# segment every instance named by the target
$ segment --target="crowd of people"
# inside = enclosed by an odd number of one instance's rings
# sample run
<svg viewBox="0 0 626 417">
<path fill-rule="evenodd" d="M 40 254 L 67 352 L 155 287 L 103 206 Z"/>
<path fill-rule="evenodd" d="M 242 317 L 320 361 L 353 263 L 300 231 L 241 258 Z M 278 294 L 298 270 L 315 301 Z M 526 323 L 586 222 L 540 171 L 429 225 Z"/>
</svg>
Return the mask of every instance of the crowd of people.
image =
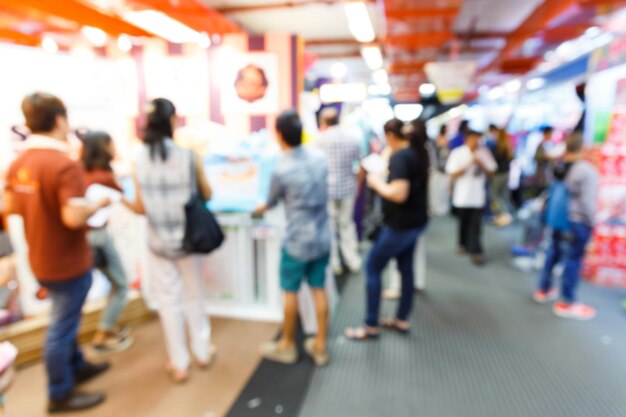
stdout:
<svg viewBox="0 0 626 417">
<path fill-rule="evenodd" d="M 287 222 L 280 259 L 280 285 L 285 294 L 282 337 L 261 346 L 261 354 L 267 359 L 291 365 L 299 360 L 296 339 L 298 312 L 298 292 L 304 280 L 312 290 L 319 332 L 305 342 L 305 351 L 319 367 L 329 363 L 328 336 L 329 304 L 325 288 L 328 267 L 336 273 L 365 271 L 366 305 L 363 322 L 345 330 L 346 338 L 357 342 L 379 338 L 381 326 L 403 333 L 409 332 L 414 290 L 416 245 L 426 230 L 430 215 L 448 200 L 458 221 L 458 255 L 468 255 L 475 265 L 486 263 L 481 229 L 487 214 L 494 215 L 494 225 L 505 226 L 511 223 L 515 213 L 509 197 L 509 171 L 514 154 L 507 132 L 492 125 L 487 135 L 470 129 L 468 121 L 462 122 L 457 134 L 449 141 L 445 126 L 435 140 L 428 139 L 425 121 L 419 119 L 406 123 L 394 118 L 384 125 L 387 169 L 370 173 L 359 164 L 362 158 L 360 142 L 340 129 L 339 113 L 331 107 L 320 112 L 320 135 L 314 146 L 302 146 L 303 126 L 296 111 L 284 111 L 275 122 L 276 137 L 283 154 L 274 170 L 268 200 L 253 212 L 257 217 L 281 203 L 284 207 Z M 108 370 L 110 364 L 86 362 L 76 340 L 83 305 L 92 282 L 92 268 L 100 268 L 111 284 L 111 293 L 92 345 L 99 352 L 121 351 L 133 343 L 130 331 L 117 323 L 127 301 L 128 279 L 106 226 L 88 228 L 88 218 L 113 202 L 108 197 L 91 204 L 84 198 L 87 185 L 98 184 L 121 192 L 110 163 L 116 155 L 111 137 L 105 132 L 82 133 L 82 154 L 79 161 L 71 159 L 66 139 L 70 131 L 66 107 L 57 96 L 36 92 L 23 99 L 22 108 L 30 134 L 26 148 L 12 164 L 7 174 L 3 213 L 23 216 L 32 270 L 53 303 L 45 349 L 50 413 L 87 409 L 104 402 L 103 393 L 85 393 L 76 387 Z M 148 217 L 149 274 L 152 278 L 169 361 L 165 367 L 174 383 L 187 381 L 192 363 L 203 369 L 209 367 L 218 349 L 211 344 L 211 324 L 203 308 L 203 288 L 199 256 L 183 249 L 186 220 L 184 207 L 197 192 L 207 202 L 213 194 L 200 158 L 173 142 L 177 110 L 171 101 L 160 98 L 148 103 L 142 146 L 133 163 L 134 198 L 120 200 L 130 211 Z M 559 296 L 553 287 L 552 271 L 557 262 L 565 260 L 561 299 L 553 308 L 562 317 L 589 319 L 595 314 L 592 308 L 575 302 L 581 262 L 593 223 L 596 170 L 581 158 L 583 145 L 580 135 L 573 134 L 567 139 L 565 156 L 550 159 L 540 149 L 536 156 L 541 184 L 548 196 L 547 211 L 558 210 L 557 184 L 567 191 L 564 217 L 569 220 L 563 229 L 552 224 L 552 244 L 534 299 L 542 304 Z M 367 259 L 362 263 L 353 215 L 360 179 L 380 202 L 383 216 Z M 394 317 L 380 318 L 384 271 L 392 261 L 399 274 L 398 308 Z M 428 193 L 442 193 L 435 206 Z"/>
</svg>

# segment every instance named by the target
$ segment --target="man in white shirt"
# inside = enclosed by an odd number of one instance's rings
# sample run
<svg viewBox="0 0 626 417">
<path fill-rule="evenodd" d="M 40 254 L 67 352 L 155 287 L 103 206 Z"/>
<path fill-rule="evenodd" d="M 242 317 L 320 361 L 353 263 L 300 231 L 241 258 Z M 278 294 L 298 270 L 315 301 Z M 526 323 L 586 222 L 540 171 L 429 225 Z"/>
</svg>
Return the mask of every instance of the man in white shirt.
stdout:
<svg viewBox="0 0 626 417">
<path fill-rule="evenodd" d="M 459 246 L 457 251 L 461 254 L 467 253 L 471 256 L 473 264 L 482 265 L 484 261 L 482 242 L 482 225 L 484 210 L 487 200 L 486 189 L 487 177 L 493 174 L 497 168 L 497 164 L 488 148 L 480 145 L 481 134 L 471 130 L 466 137 L 464 146 L 454 149 L 450 155 L 446 167 L 446 171 L 451 177 L 454 184 L 453 197 L 453 205 L 458 209 L 459 225 Z"/>
<path fill-rule="evenodd" d="M 334 108 L 327 108 L 321 111 L 319 120 L 320 128 L 320 133 L 317 143 L 318 147 L 327 155 L 329 167 L 328 183 L 329 203 L 329 212 L 332 219 L 334 234 L 331 256 L 331 263 L 334 271 L 339 274 L 342 270 L 341 261 L 343 259 L 350 272 L 357 272 L 361 267 L 361 260 L 358 250 L 358 241 L 355 224 L 353 217 L 357 192 L 357 178 L 355 166 L 360 161 L 361 153 L 360 140 L 344 133 L 339 125 L 339 114 Z"/>
</svg>

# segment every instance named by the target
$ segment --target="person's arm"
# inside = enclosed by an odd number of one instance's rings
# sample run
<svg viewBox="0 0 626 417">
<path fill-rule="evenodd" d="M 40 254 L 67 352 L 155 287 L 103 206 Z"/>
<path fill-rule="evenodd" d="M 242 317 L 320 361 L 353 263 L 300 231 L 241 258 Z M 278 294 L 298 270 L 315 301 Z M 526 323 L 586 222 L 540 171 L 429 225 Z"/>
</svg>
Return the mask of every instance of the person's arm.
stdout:
<svg viewBox="0 0 626 417">
<path fill-rule="evenodd" d="M 198 157 L 196 154 L 195 158 L 196 176 L 198 180 L 198 187 L 202 196 L 205 201 L 209 201 L 212 196 L 212 190 L 205 174 L 203 165 L 202 160 L 199 155 Z"/>
<path fill-rule="evenodd" d="M 76 163 L 69 165 L 59 173 L 57 183 L 57 195 L 60 208 L 60 213 L 61 221 L 67 228 L 75 230 L 84 228 L 87 224 L 87 220 L 97 211 L 111 204 L 108 198 L 103 199 L 95 204 L 91 204 L 86 201 L 84 197 L 85 193 L 85 175 L 83 169 Z"/>
<path fill-rule="evenodd" d="M 468 164 L 464 165 L 460 165 L 458 150 L 454 150 L 450 155 L 447 161 L 446 166 L 446 173 L 449 174 L 452 180 L 455 180 L 464 175 L 471 166 L 472 162 Z"/>
<path fill-rule="evenodd" d="M 489 151 L 485 152 L 485 151 L 479 149 L 474 155 L 474 162 L 487 176 L 491 176 L 496 172 L 497 168 L 497 164 L 492 155 Z"/>
<path fill-rule="evenodd" d="M 67 228 L 76 230 L 84 228 L 87 224 L 88 219 L 92 216 L 99 210 L 111 204 L 110 200 L 106 198 L 95 204 L 82 203 L 74 202 L 70 200 L 61 207 L 61 218 L 62 222 Z"/>
<path fill-rule="evenodd" d="M 260 216 L 272 208 L 275 207 L 283 196 L 284 192 L 279 178 L 274 174 L 272 177 L 269 196 L 267 202 L 257 207 L 253 212 L 253 216 Z"/>
<path fill-rule="evenodd" d="M 370 173 L 367 177 L 368 186 L 385 200 L 398 204 L 402 204 L 406 202 L 409 196 L 410 190 L 410 181 L 406 179 L 395 179 L 388 183 L 387 183 L 379 176 Z"/>
<path fill-rule="evenodd" d="M 146 215 L 145 207 L 143 203 L 141 191 L 138 179 L 137 174 L 134 168 L 133 169 L 132 176 L 133 180 L 135 197 L 132 202 L 125 198 L 122 199 L 122 204 L 130 210 L 136 214 L 141 215 Z"/>
</svg>

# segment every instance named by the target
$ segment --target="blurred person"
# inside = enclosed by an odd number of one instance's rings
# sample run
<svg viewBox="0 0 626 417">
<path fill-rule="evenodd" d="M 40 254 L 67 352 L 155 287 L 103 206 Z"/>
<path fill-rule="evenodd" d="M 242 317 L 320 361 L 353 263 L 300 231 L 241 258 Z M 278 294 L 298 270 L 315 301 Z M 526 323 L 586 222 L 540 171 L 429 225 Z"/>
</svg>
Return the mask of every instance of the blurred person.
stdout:
<svg viewBox="0 0 626 417">
<path fill-rule="evenodd" d="M 355 171 L 355 166 L 361 158 L 361 148 L 359 140 L 342 132 L 339 123 L 339 116 L 336 109 L 330 107 L 322 110 L 319 118 L 320 132 L 317 144 L 326 155 L 328 159 L 328 177 L 329 211 L 332 222 L 334 237 L 332 241 L 331 264 L 334 271 L 339 275 L 342 271 L 342 258 L 351 273 L 359 271 L 361 267 L 361 259 L 358 249 L 358 240 L 355 223 L 353 218 L 357 193 L 357 175 Z"/>
<path fill-rule="evenodd" d="M 498 138 L 501 133 L 501 129 L 497 126 L 494 124 L 489 124 L 488 130 L 486 135 L 485 136 L 485 145 L 493 152 L 495 152 Z"/>
<path fill-rule="evenodd" d="M 448 146 L 450 151 L 463 146 L 465 142 L 465 139 L 470 130 L 469 125 L 469 120 L 461 120 L 458 130 L 455 136 L 449 141 Z"/>
<path fill-rule="evenodd" d="M 538 194 L 544 191 L 548 188 L 552 181 L 552 163 L 555 159 L 550 152 L 552 144 L 553 146 L 552 140 L 554 129 L 550 126 L 545 126 L 540 129 L 542 135 L 542 139 L 535 152 L 534 159 L 536 166 L 534 179 L 534 183 L 537 188 Z"/>
<path fill-rule="evenodd" d="M 432 168 L 436 168 L 439 172 L 445 173 L 445 165 L 450 152 L 449 147 L 449 141 L 447 135 L 447 125 L 443 124 L 440 128 L 439 133 L 435 141 L 436 156 L 436 160 L 432 167 Z"/>
<path fill-rule="evenodd" d="M 513 149 L 510 138 L 505 129 L 500 129 L 495 139 L 494 145 L 492 149 L 492 153 L 497 165 L 496 173 L 491 177 L 490 192 L 490 200 L 493 212 L 495 216 L 494 220 L 494 224 L 499 227 L 503 227 L 507 226 L 512 222 L 510 196 L 509 181 L 509 176 L 511 169 L 511 163 L 513 159 Z"/>
<path fill-rule="evenodd" d="M 402 136 L 388 135 L 389 145 L 393 152 L 389 166 L 389 172 L 387 180 L 376 174 L 368 174 L 368 186 L 383 198 L 384 225 L 368 257 L 366 269 L 367 311 L 364 324 L 359 327 L 346 329 L 345 334 L 347 338 L 354 340 L 376 339 L 380 333 L 380 324 L 404 334 L 410 331 L 409 319 L 413 304 L 414 278 L 414 256 L 416 244 L 420 236 L 424 231 L 428 222 L 427 203 L 427 196 L 429 161 L 426 143 L 428 139 L 424 122 L 417 119 L 406 126 Z M 395 318 L 379 320 L 379 315 L 381 296 L 381 274 L 391 259 L 396 259 L 402 278 L 402 292 Z"/>
<path fill-rule="evenodd" d="M 563 159 L 563 163 L 555 168 L 554 174 L 557 181 L 553 187 L 548 198 L 553 199 L 562 198 L 561 202 L 548 202 L 548 210 L 561 203 L 565 213 L 547 213 L 553 216 L 564 217 L 567 225 L 563 228 L 553 225 L 551 245 L 547 252 L 544 268 L 539 280 L 538 288 L 534 295 L 534 300 L 539 303 L 546 303 L 558 298 L 558 292 L 553 287 L 553 269 L 560 261 L 564 262 L 561 285 L 560 300 L 554 304 L 553 311 L 558 317 L 586 320 L 594 318 L 596 314 L 595 308 L 576 302 L 576 293 L 580 277 L 581 264 L 585 253 L 585 249 L 593 230 L 596 200 L 596 195 L 599 178 L 597 170 L 592 164 L 583 159 L 583 149 L 584 141 L 581 133 L 574 133 L 566 140 L 566 153 Z M 565 197 L 557 197 L 555 190 L 559 181 L 563 182 L 567 192 Z"/>
<path fill-rule="evenodd" d="M 215 346 L 211 345 L 211 330 L 209 318 L 204 309 L 205 294 L 202 276 L 200 255 L 187 253 L 182 247 L 186 221 L 185 206 L 197 189 L 205 200 L 211 199 L 212 191 L 205 175 L 201 159 L 192 152 L 176 145 L 173 140 L 173 133 L 176 127 L 176 109 L 172 102 L 162 97 L 150 102 L 147 107 L 147 124 L 144 131 L 142 147 L 136 159 L 134 177 L 136 194 L 134 203 L 128 206 L 138 214 L 145 214 L 148 220 L 149 270 L 169 358 L 166 368 L 173 382 L 182 383 L 188 379 L 191 362 L 185 332 L 187 328 L 191 350 L 198 366 L 204 370 L 209 367 L 216 352 Z"/>
<path fill-rule="evenodd" d="M 486 189 L 487 178 L 496 172 L 497 166 L 489 149 L 480 145 L 481 133 L 474 131 L 469 131 L 465 140 L 465 145 L 452 151 L 446 165 L 446 170 L 454 182 L 453 197 L 453 204 L 458 211 L 459 223 L 458 246 L 457 253 L 462 254 L 468 253 L 471 257 L 473 264 L 482 265 L 484 261 L 482 241 L 482 221 L 487 200 Z"/>
<path fill-rule="evenodd" d="M 280 275 L 281 287 L 285 294 L 284 303 L 284 319 L 281 338 L 277 341 L 268 342 L 262 345 L 261 350 L 263 357 L 269 360 L 287 364 L 297 363 L 299 354 L 296 345 L 296 332 L 298 317 L 298 292 L 305 277 L 312 292 L 315 304 L 318 329 L 317 337 L 305 340 L 305 350 L 319 367 L 325 365 L 331 360 L 327 348 L 328 320 L 329 309 L 325 285 L 326 272 L 329 264 L 331 247 L 331 230 L 328 209 L 328 162 L 322 151 L 302 147 L 302 124 L 296 111 L 289 110 L 282 113 L 276 121 L 277 140 L 284 154 L 273 172 L 270 193 L 267 203 L 257 208 L 254 212 L 257 216 L 276 206 L 280 201 L 284 202 L 287 227 L 282 246 L 280 266 Z"/>
<path fill-rule="evenodd" d="M 127 328 L 116 328 L 120 316 L 127 303 L 127 298 L 129 286 L 128 279 L 121 260 L 112 238 L 105 225 L 100 228 L 89 230 L 87 237 L 92 249 L 96 254 L 95 259 L 101 258 L 102 265 L 95 265 L 104 275 L 111 284 L 111 289 L 108 301 L 105 307 L 97 330 L 92 341 L 93 348 L 99 353 L 116 352 L 126 349 L 132 345 L 133 339 Z M 108 133 L 100 131 L 93 131 L 81 135 L 82 143 L 81 159 L 86 173 L 87 187 L 97 184 L 113 189 L 121 193 L 122 189 L 116 180 L 111 164 L 115 154 L 113 141 Z"/>
<path fill-rule="evenodd" d="M 9 168 L 5 193 L 5 215 L 17 214 L 23 218 L 26 238 L 29 248 L 30 265 L 40 284 L 45 287 L 52 302 L 52 311 L 45 348 L 45 362 L 48 378 L 49 412 L 62 412 L 82 410 L 94 407 L 104 401 L 102 393 L 86 393 L 76 390 L 76 386 L 85 383 L 108 369 L 109 363 L 92 364 L 85 361 L 77 343 L 77 338 L 82 308 L 92 283 L 92 257 L 86 237 L 86 224 L 89 217 L 110 203 L 107 199 L 93 206 L 84 199 L 86 179 L 80 164 L 67 157 L 70 150 L 67 141 L 69 130 L 66 107 L 60 99 L 50 94 L 38 92 L 23 98 L 22 107 L 27 126 L 32 133 L 25 145 L 25 149 Z"/>
</svg>

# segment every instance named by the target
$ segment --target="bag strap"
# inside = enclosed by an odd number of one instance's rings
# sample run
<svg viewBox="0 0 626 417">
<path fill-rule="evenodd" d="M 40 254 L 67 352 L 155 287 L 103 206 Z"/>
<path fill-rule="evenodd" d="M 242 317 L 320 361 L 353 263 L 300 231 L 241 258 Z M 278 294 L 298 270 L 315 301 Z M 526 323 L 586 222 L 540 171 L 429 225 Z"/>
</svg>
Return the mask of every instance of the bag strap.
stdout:
<svg viewBox="0 0 626 417">
<path fill-rule="evenodd" d="M 190 159 L 190 176 L 191 196 L 193 197 L 198 194 L 199 194 L 199 189 L 195 160 L 195 155 L 193 151 L 189 151 Z"/>
</svg>

